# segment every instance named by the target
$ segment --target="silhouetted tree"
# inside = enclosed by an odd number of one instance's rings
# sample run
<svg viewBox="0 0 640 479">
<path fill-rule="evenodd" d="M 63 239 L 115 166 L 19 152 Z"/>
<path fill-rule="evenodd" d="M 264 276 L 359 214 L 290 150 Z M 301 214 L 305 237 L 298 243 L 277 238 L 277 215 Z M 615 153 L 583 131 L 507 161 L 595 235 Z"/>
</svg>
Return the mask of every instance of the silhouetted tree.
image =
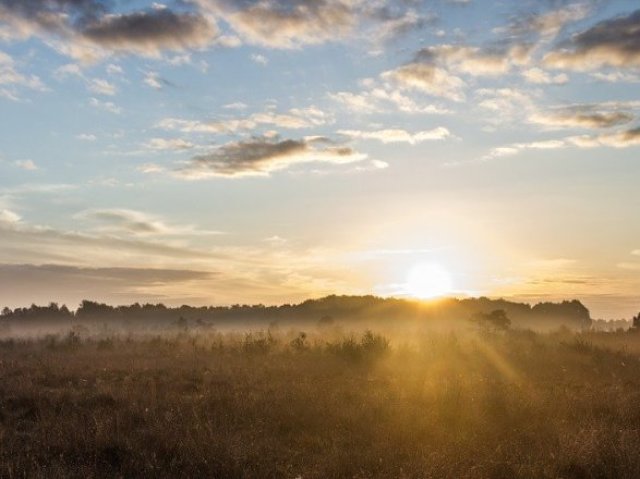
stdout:
<svg viewBox="0 0 640 479">
<path fill-rule="evenodd" d="M 537 304 L 532 307 L 532 314 L 542 321 L 550 321 L 558 326 L 562 325 L 583 328 L 587 328 L 591 326 L 591 319 L 589 310 L 579 301 L 573 300 L 571 301 L 563 301 L 560 303 L 553 303 L 545 302 Z"/>
</svg>

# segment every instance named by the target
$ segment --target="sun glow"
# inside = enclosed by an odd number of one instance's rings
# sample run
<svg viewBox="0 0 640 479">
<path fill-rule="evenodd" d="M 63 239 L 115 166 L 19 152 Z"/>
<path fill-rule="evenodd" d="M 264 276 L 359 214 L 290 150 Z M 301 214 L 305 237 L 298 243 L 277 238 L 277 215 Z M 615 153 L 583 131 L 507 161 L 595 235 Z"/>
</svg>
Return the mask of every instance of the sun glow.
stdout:
<svg viewBox="0 0 640 479">
<path fill-rule="evenodd" d="M 424 299 L 429 299 L 442 296 L 452 292 L 453 288 L 453 281 L 450 273 L 437 263 L 419 263 L 412 267 L 407 276 L 405 287 L 406 293 L 414 297 Z"/>
</svg>

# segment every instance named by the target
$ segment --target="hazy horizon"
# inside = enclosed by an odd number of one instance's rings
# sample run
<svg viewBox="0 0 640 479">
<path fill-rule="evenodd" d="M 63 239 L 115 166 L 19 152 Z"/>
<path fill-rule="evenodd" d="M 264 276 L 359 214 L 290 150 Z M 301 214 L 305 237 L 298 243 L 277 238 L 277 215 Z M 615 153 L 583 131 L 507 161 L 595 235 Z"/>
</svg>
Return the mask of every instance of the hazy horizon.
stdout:
<svg viewBox="0 0 640 479">
<path fill-rule="evenodd" d="M 0 0 L 0 107 L 4 124 L 0 132 L 0 307 L 59 302 L 74 307 L 83 298 L 118 304 L 160 302 L 171 305 L 283 304 L 335 294 L 422 298 L 483 296 L 528 302 L 579 299 L 594 318 L 630 318 L 640 310 L 640 198 L 638 194 L 640 130 L 640 9 L 632 0 L 498 2 L 475 0 L 241 0 L 193 0 L 113 2 L 94 0 Z"/>
</svg>

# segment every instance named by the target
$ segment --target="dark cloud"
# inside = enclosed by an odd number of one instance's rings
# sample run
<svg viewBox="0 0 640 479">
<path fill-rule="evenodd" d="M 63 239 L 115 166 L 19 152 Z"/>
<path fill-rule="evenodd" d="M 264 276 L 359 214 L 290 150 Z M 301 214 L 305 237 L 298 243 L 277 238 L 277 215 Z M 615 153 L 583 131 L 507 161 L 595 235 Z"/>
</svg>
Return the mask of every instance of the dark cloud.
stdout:
<svg viewBox="0 0 640 479">
<path fill-rule="evenodd" d="M 168 286 L 179 287 L 194 282 L 204 282 L 215 278 L 215 273 L 188 270 L 170 269 L 114 268 L 88 268 L 58 265 L 0 264 L 0 289 L 5 305 L 9 300 L 12 306 L 24 306 L 32 303 L 46 304 L 52 301 L 64 302 L 73 307 L 83 299 L 92 299 L 112 303 L 142 301 L 159 301 L 165 299 L 164 287 Z"/>
<path fill-rule="evenodd" d="M 129 268 L 99 268 L 79 267 L 60 265 L 23 265 L 0 264 L 0 280 L 9 277 L 16 281 L 38 273 L 42 276 L 47 276 L 51 278 L 58 278 L 58 281 L 70 278 L 74 279 L 89 278 L 98 278 L 103 281 L 118 282 L 124 280 L 136 283 L 161 283 L 199 279 L 208 279 L 212 277 L 213 273 L 200 271 L 169 269 Z"/>
<path fill-rule="evenodd" d="M 575 35 L 545 56 L 544 63 L 551 67 L 578 70 L 590 70 L 599 68 L 603 66 L 624 67 L 640 67 L 640 9 L 635 12 L 603 21 L 582 32 Z"/>
<path fill-rule="evenodd" d="M 103 55 L 99 50 L 135 53 L 145 55 L 157 55 L 163 50 L 178 50 L 203 47 L 213 43 L 219 34 L 213 21 L 198 11 L 174 11 L 168 8 L 155 8 L 123 14 L 113 12 L 113 2 L 90 0 L 0 0 L 0 27 L 4 26 L 9 28 L 1 32 L 4 37 L 25 38 L 30 36 L 53 37 L 55 41 L 51 44 L 62 53 L 80 59 L 93 60 Z"/>
<path fill-rule="evenodd" d="M 110 15 L 102 17 L 84 26 L 81 32 L 83 36 L 103 47 L 114 50 L 135 51 L 141 53 L 154 53 L 164 49 L 175 50 L 203 47 L 210 43 L 217 34 L 216 28 L 202 15 L 193 13 L 177 13 L 167 9 L 160 9 L 150 11 L 121 15 Z"/>
<path fill-rule="evenodd" d="M 235 142 L 226 144 L 207 154 L 193 157 L 187 164 L 177 172 L 179 176 L 196 179 L 214 176 L 228 176 L 266 175 L 273 171 L 284 169 L 295 164 L 314 162 L 320 162 L 341 164 L 362 161 L 366 156 L 358 153 L 349 147 L 339 146 L 319 146 L 326 143 L 326 139 L 315 138 L 296 140 L 281 140 L 266 138 L 254 138 L 246 141 Z"/>
<path fill-rule="evenodd" d="M 5 23 L 14 30 L 15 36 L 28 36 L 40 32 L 69 36 L 73 31 L 76 25 L 92 21 L 108 13 L 111 2 L 102 2 L 94 0 L 0 0 L 0 24 Z"/>
<path fill-rule="evenodd" d="M 25 38 L 32 36 L 46 37 L 50 44 L 51 35 L 64 44 L 52 45 L 61 52 L 79 59 L 94 60 L 100 52 L 91 51 L 91 47 L 108 51 L 129 52 L 146 55 L 155 55 L 165 49 L 179 50 L 202 47 L 213 44 L 237 45 L 241 41 L 234 35 L 219 35 L 215 20 L 223 20 L 245 42 L 272 48 L 297 48 L 302 46 L 342 40 L 363 27 L 373 27 L 364 33 L 373 40 L 385 40 L 425 27 L 436 17 L 417 8 L 421 2 L 370 2 L 362 0 L 186 0 L 173 3 L 171 8 L 159 5 L 126 13 L 116 7 L 120 2 L 106 2 L 95 0 L 0 0 L 0 38 Z M 10 28 L 1 30 L 2 23 Z"/>
<path fill-rule="evenodd" d="M 61 15 L 70 16 L 72 21 L 77 22 L 89 21 L 107 13 L 114 2 L 93 0 L 0 0 L 0 9 L 7 14 L 11 13 L 26 19 L 30 19 L 40 23 L 41 26 L 49 28 L 56 27 L 57 22 L 51 21 Z"/>
</svg>

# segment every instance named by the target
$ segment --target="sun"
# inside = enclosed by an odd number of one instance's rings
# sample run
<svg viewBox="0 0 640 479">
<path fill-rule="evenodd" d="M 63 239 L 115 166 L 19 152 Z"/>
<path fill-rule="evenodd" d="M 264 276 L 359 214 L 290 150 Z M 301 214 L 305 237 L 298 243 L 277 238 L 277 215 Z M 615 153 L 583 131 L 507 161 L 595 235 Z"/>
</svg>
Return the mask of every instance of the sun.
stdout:
<svg viewBox="0 0 640 479">
<path fill-rule="evenodd" d="M 405 287 L 406 293 L 414 297 L 422 299 L 429 299 L 442 296 L 452 292 L 453 288 L 453 282 L 451 274 L 445 269 L 437 263 L 420 263 L 413 266 L 408 273 L 406 280 Z"/>
</svg>

